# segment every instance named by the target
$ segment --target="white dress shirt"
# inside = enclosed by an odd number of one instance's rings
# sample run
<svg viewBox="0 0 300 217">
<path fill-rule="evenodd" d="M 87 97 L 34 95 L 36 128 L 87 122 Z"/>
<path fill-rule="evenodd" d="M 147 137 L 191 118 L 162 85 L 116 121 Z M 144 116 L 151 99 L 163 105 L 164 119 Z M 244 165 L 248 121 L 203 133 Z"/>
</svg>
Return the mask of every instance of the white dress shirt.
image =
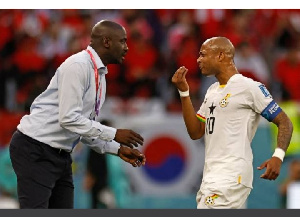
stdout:
<svg viewBox="0 0 300 217">
<path fill-rule="evenodd" d="M 108 73 L 107 68 L 103 64 L 100 58 L 92 47 L 88 46 L 87 49 L 91 51 L 96 63 L 99 75 L 98 77 L 99 89 L 96 95 L 96 83 L 95 78 L 94 65 L 90 56 L 86 50 L 84 50 L 71 56 L 64 61 L 57 70 L 46 90 L 37 97 L 32 104 L 30 110 L 30 114 L 23 117 L 17 127 L 21 132 L 36 140 L 49 145 L 55 148 L 71 151 L 79 141 L 88 145 L 96 151 L 100 153 L 110 153 L 117 154 L 120 144 L 113 140 L 116 133 L 116 129 L 101 124 L 95 120 L 96 114 L 95 110 L 96 96 L 100 113 L 101 115 L 101 108 L 105 100 L 106 88 L 106 84 L 105 75 Z"/>
</svg>

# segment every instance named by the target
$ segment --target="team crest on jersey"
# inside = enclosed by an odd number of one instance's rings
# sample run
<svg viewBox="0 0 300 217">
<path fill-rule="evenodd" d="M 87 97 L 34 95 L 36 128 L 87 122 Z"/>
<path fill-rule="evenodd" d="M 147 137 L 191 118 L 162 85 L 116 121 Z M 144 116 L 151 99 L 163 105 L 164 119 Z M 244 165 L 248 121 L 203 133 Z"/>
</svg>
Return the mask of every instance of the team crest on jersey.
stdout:
<svg viewBox="0 0 300 217">
<path fill-rule="evenodd" d="M 206 205 L 210 205 L 210 206 L 215 204 L 215 199 L 216 199 L 220 196 L 216 194 L 212 194 L 214 195 L 208 196 L 206 197 L 204 202 L 205 202 Z"/>
<path fill-rule="evenodd" d="M 219 103 L 220 107 L 223 108 L 227 106 L 229 102 L 228 99 L 231 95 L 229 92 Z"/>
</svg>

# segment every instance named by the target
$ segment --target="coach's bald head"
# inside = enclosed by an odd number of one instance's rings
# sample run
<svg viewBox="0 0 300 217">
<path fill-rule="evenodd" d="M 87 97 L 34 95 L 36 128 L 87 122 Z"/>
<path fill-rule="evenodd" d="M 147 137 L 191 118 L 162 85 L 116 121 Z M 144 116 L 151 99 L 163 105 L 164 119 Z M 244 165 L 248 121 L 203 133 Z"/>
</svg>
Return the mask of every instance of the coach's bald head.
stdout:
<svg viewBox="0 0 300 217">
<path fill-rule="evenodd" d="M 92 30 L 91 35 L 91 39 L 92 41 L 103 37 L 111 37 L 114 33 L 116 31 L 124 31 L 124 28 L 119 24 L 115 22 L 107 20 L 101 20 L 100 22 L 96 23 Z"/>
<path fill-rule="evenodd" d="M 104 65 L 111 64 L 117 64 L 122 63 L 126 54 L 128 50 L 127 43 L 126 45 L 127 37 L 126 32 L 124 27 L 117 23 L 112 21 L 106 20 L 102 20 L 96 24 L 92 29 L 90 46 L 95 50 L 101 59 Z"/>
</svg>

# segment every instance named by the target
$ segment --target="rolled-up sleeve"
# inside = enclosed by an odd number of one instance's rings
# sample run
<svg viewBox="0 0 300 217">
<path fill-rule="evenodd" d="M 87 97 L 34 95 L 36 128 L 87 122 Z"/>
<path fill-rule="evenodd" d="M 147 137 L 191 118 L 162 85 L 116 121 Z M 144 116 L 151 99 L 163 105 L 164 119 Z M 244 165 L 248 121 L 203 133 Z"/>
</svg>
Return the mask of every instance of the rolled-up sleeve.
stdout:
<svg viewBox="0 0 300 217">
<path fill-rule="evenodd" d="M 58 76 L 58 86 L 59 108 L 59 120 L 60 126 L 81 136 L 88 138 L 95 138 L 100 139 L 106 141 L 111 141 L 115 138 L 116 130 L 115 128 L 110 127 L 103 125 L 96 121 L 91 120 L 87 118 L 82 115 L 83 103 L 83 98 L 86 85 L 87 87 L 88 79 L 87 75 L 88 67 L 86 63 L 80 63 L 76 62 L 67 66 L 62 70 L 60 72 Z"/>
</svg>

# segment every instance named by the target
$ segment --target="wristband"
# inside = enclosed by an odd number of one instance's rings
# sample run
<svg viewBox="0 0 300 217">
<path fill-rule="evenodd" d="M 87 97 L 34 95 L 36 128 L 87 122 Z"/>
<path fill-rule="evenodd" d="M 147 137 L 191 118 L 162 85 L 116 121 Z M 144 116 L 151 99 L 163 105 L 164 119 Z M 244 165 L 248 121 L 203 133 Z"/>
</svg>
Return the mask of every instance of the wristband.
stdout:
<svg viewBox="0 0 300 217">
<path fill-rule="evenodd" d="M 280 148 L 276 148 L 274 154 L 273 153 L 272 157 L 277 157 L 283 162 L 284 157 L 285 155 L 285 151 L 284 150 Z"/>
<path fill-rule="evenodd" d="M 178 90 L 180 97 L 188 97 L 189 95 L 189 90 L 185 91 L 180 91 L 178 88 Z"/>
</svg>

